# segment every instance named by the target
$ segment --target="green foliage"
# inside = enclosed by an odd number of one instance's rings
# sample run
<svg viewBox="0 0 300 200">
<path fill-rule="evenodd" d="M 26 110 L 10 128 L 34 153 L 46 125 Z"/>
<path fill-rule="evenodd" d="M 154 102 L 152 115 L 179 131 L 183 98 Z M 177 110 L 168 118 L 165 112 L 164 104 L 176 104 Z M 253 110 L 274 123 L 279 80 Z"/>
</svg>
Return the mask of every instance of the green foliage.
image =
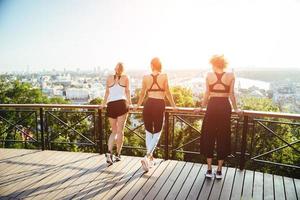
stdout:
<svg viewBox="0 0 300 200">
<path fill-rule="evenodd" d="M 240 101 L 241 101 L 241 109 L 244 110 L 250 110 L 261 111 L 276 112 L 280 112 L 280 110 L 278 106 L 273 103 L 271 99 L 266 98 L 248 97 L 242 97 Z"/>
</svg>

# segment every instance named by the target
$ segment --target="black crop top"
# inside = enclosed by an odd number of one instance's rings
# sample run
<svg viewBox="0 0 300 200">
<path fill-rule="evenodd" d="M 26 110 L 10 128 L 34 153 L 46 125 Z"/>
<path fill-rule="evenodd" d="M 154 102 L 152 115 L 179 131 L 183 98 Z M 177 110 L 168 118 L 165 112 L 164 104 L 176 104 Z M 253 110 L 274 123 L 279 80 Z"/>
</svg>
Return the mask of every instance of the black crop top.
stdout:
<svg viewBox="0 0 300 200">
<path fill-rule="evenodd" d="M 221 79 L 222 79 L 222 78 L 225 73 L 226 72 L 224 72 L 220 74 L 215 72 L 215 74 L 217 77 L 217 81 L 214 83 L 209 85 L 209 90 L 210 92 L 221 93 L 229 93 L 230 91 L 230 86 L 223 83 Z M 224 86 L 224 89 L 214 89 L 214 86 L 218 84 L 220 84 Z"/>
<path fill-rule="evenodd" d="M 149 90 L 147 91 L 157 91 L 164 92 L 165 90 L 160 87 L 157 81 L 157 78 L 159 74 L 155 75 L 151 74 L 152 78 L 153 78 L 153 82 Z M 154 84 L 155 86 L 156 84 L 158 88 L 157 89 L 153 89 Z"/>
</svg>

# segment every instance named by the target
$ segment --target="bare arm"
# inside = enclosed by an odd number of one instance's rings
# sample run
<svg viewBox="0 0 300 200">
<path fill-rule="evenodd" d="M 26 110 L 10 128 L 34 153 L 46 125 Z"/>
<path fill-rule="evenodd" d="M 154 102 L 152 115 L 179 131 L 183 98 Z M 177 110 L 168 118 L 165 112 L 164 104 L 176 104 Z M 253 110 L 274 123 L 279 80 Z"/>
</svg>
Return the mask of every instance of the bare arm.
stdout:
<svg viewBox="0 0 300 200">
<path fill-rule="evenodd" d="M 209 88 L 208 77 L 207 75 L 206 78 L 206 87 L 202 103 L 201 102 L 201 107 L 206 107 L 207 106 L 210 94 Z"/>
<path fill-rule="evenodd" d="M 173 97 L 170 91 L 168 80 L 168 77 L 166 76 L 165 86 L 164 84 L 165 88 L 164 86 L 165 90 L 165 92 L 166 96 L 169 101 L 171 105 L 171 106 L 175 108 L 176 106 L 175 102 L 174 101 Z"/>
<path fill-rule="evenodd" d="M 127 99 L 128 104 L 131 105 L 132 104 L 131 99 L 130 88 L 130 84 L 129 77 L 126 77 L 126 85 L 125 92 Z"/>
<path fill-rule="evenodd" d="M 235 77 L 233 74 L 233 79 L 230 86 L 230 98 L 233 109 L 235 110 L 239 109 L 237 107 L 236 99 L 234 91 Z"/>
<path fill-rule="evenodd" d="M 106 81 L 106 89 L 103 102 L 102 101 L 102 106 L 105 107 L 107 103 L 107 101 L 109 94 L 109 89 L 108 82 L 109 76 Z"/>
<path fill-rule="evenodd" d="M 146 87 L 146 81 L 144 76 L 142 83 L 142 87 L 139 98 L 137 105 L 137 107 L 141 106 L 142 102 L 143 103 L 146 93 L 147 88 Z"/>
</svg>

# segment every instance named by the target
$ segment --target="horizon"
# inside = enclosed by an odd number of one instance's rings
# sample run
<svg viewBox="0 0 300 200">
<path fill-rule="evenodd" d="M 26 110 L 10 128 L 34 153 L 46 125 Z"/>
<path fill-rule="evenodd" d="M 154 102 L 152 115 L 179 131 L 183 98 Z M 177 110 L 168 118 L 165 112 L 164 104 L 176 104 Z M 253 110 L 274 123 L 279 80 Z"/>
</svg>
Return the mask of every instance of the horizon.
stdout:
<svg viewBox="0 0 300 200">
<path fill-rule="evenodd" d="M 67 70 L 79 68 L 83 70 L 92 70 L 96 67 L 113 68 L 117 62 L 122 61 L 129 70 L 143 70 L 149 67 L 151 58 L 157 56 L 161 58 L 165 70 L 206 70 L 210 68 L 209 61 L 210 57 L 215 54 L 224 54 L 229 63 L 229 69 L 242 70 L 267 68 L 272 70 L 289 68 L 290 69 L 300 69 L 300 63 L 297 56 L 300 44 L 300 27 L 296 25 L 300 18 L 300 1 L 294 0 L 267 0 L 263 1 L 231 0 L 224 2 L 220 0 L 207 0 L 199 1 L 195 0 L 179 1 L 170 0 L 162 1 L 130 0 L 125 2 L 120 0 L 100 1 L 91 0 L 83 1 L 75 0 L 71 2 L 66 0 L 40 1 L 33 1 L 1 0 L 0 5 L 0 72 L 26 71 L 28 67 L 33 71 L 46 69 Z"/>
</svg>

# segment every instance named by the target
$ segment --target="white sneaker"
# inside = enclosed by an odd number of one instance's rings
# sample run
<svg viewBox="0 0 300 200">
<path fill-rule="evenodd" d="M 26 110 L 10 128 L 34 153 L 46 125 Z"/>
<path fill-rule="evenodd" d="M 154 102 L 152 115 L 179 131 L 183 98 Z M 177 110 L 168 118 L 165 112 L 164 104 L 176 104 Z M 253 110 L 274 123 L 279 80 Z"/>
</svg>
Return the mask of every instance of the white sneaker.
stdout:
<svg viewBox="0 0 300 200">
<path fill-rule="evenodd" d="M 150 169 L 155 166 L 155 162 L 153 160 L 149 160 L 149 167 Z"/>
<path fill-rule="evenodd" d="M 222 171 L 216 171 L 215 174 L 216 179 L 222 179 Z"/>
<path fill-rule="evenodd" d="M 205 172 L 205 177 L 208 178 L 212 178 L 213 177 L 212 170 L 207 170 L 206 174 Z"/>
<path fill-rule="evenodd" d="M 148 172 L 149 170 L 149 162 L 147 157 L 144 157 L 141 161 L 142 166 L 145 172 Z"/>
</svg>

